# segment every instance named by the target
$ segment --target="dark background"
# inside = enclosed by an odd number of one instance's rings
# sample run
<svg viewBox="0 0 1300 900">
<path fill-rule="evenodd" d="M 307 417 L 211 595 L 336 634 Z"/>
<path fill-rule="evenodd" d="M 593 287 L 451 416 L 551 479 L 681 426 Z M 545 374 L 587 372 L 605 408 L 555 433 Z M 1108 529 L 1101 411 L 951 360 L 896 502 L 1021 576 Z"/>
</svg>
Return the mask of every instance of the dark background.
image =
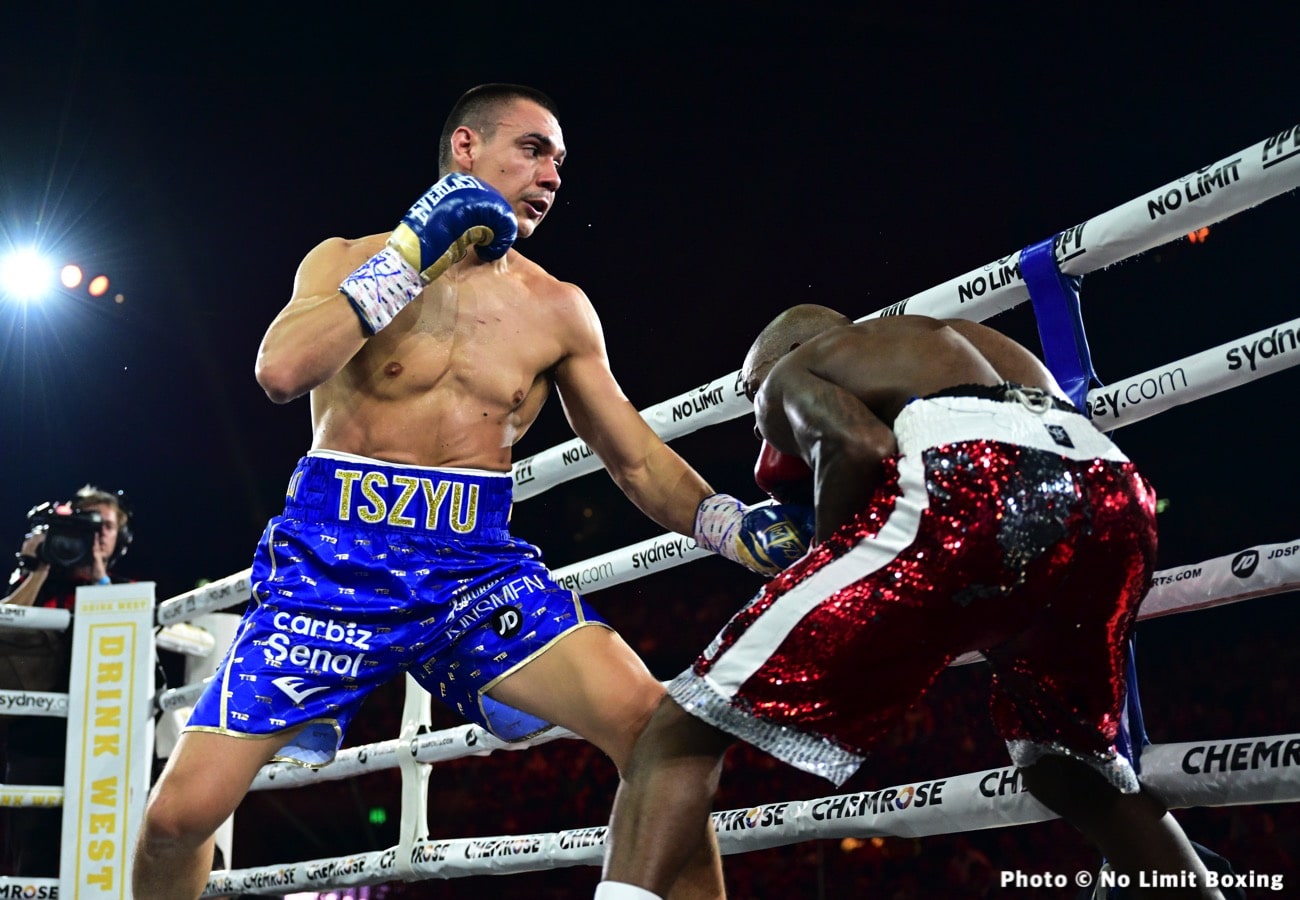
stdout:
<svg viewBox="0 0 1300 900">
<path fill-rule="evenodd" d="M 522 252 L 587 291 L 603 320 L 614 371 L 632 402 L 643 408 L 736 369 L 755 332 L 782 307 L 811 300 L 860 316 L 996 259 L 1258 142 L 1297 122 L 1294 29 L 1281 5 L 1183 5 L 1159 12 L 1112 15 L 1048 6 L 870 12 L 820 4 L 375 6 L 183 5 L 52 4 L 5 12 L 0 43 L 0 248 L 36 241 L 54 257 L 109 276 L 122 304 L 66 290 L 42 305 L 0 304 L 0 538 L 18 551 L 27 508 L 91 483 L 128 493 L 137 540 L 118 572 L 157 583 L 160 600 L 249 566 L 256 541 L 310 435 L 306 399 L 275 407 L 252 379 L 253 358 L 264 329 L 289 296 L 297 261 L 323 237 L 385 231 L 436 176 L 436 137 L 447 110 L 464 89 L 485 81 L 521 81 L 556 98 L 570 154 L 556 208 Z M 1296 196 L 1288 194 L 1213 227 L 1205 244 L 1179 241 L 1086 278 L 1082 302 L 1096 370 L 1109 383 L 1295 317 Z M 1116 435 L 1163 495 L 1161 568 L 1298 537 L 1292 511 L 1296 373 L 1292 370 L 1125 428 Z M 1293 685 L 1296 665 L 1271 645 L 1298 624 L 1288 596 L 1142 626 L 1152 675 L 1213 673 L 1202 688 L 1171 678 L 1161 703 L 1186 709 L 1198 690 L 1228 692 L 1213 704 L 1248 711 L 1260 734 L 1296 730 L 1255 679 Z M 666 678 L 683 665 L 757 582 L 712 559 L 647 583 L 593 595 Z M 517 507 L 517 531 L 542 545 L 555 567 L 658 533 L 598 473 Z M 739 420 L 674 444 L 716 487 L 754 500 L 750 425 Z M 327 855 L 294 829 L 270 825 L 256 843 L 273 861 Z M 572 436 L 554 402 L 517 448 L 520 458 Z M 649 634 L 694 595 L 704 610 L 664 647 Z M 989 321 L 1038 349 L 1028 305 Z M 607 811 L 607 794 L 582 809 L 542 828 L 596 824 Z M 363 816 L 369 796 L 334 796 L 340 822 Z M 1232 735 L 1194 721 L 1172 741 Z M 349 849 L 392 842 L 358 828 Z M 957 753 L 936 763 L 947 774 L 971 769 Z M 379 717 L 378 740 L 397 728 Z"/>
</svg>

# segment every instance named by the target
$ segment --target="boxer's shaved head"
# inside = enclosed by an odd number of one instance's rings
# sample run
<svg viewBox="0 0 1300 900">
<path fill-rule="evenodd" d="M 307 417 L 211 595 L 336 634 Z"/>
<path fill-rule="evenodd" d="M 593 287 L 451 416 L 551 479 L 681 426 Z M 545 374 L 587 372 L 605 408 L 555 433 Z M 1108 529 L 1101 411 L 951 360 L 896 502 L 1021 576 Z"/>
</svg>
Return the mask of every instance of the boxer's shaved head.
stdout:
<svg viewBox="0 0 1300 900">
<path fill-rule="evenodd" d="M 768 324 L 754 341 L 745 359 L 741 372 L 746 396 L 751 400 L 776 362 L 796 347 L 832 328 L 852 324 L 853 320 L 828 307 L 812 304 L 803 304 L 788 309 L 780 314 Z"/>
</svg>

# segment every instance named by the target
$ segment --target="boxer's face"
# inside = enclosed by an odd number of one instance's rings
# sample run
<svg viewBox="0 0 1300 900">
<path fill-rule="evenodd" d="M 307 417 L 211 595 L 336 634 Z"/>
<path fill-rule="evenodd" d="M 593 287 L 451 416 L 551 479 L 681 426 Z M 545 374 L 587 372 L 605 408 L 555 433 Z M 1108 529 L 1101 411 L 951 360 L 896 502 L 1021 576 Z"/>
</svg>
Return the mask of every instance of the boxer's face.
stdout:
<svg viewBox="0 0 1300 900">
<path fill-rule="evenodd" d="M 471 147 L 469 172 L 490 184 L 504 196 L 518 219 L 520 237 L 530 236 L 552 207 L 561 182 L 559 171 L 567 153 L 559 123 L 550 112 L 534 102 L 520 99 L 505 108 L 489 139 L 477 134 Z"/>
</svg>

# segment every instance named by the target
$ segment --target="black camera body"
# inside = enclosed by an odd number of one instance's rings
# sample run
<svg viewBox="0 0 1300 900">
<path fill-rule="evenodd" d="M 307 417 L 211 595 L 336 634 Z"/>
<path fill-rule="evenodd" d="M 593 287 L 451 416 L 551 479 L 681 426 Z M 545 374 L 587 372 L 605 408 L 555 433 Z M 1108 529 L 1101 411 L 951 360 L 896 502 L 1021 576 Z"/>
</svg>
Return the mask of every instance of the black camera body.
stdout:
<svg viewBox="0 0 1300 900">
<path fill-rule="evenodd" d="M 45 502 L 29 511 L 27 518 L 29 529 L 27 537 L 43 532 L 47 536 L 37 549 L 37 558 L 57 568 L 74 569 L 92 560 L 95 541 L 103 525 L 103 516 L 96 510 L 76 510 L 72 502 Z"/>
</svg>

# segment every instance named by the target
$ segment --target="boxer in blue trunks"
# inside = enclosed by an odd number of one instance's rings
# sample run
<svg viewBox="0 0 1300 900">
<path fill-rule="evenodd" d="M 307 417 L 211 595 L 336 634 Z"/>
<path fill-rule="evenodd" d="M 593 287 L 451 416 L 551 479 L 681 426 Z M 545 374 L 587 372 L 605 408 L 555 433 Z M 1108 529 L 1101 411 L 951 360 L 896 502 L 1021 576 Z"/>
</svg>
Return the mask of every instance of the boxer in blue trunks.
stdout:
<svg viewBox="0 0 1300 900">
<path fill-rule="evenodd" d="M 136 900 L 199 897 L 212 861 L 212 834 L 236 808 L 262 765 L 278 757 L 318 766 L 332 759 L 365 693 L 405 669 L 451 708 L 510 740 L 556 724 L 603 749 L 621 770 L 665 690 L 623 640 L 549 576 L 536 549 L 508 535 L 512 447 L 531 426 L 552 388 L 561 395 L 568 420 L 631 501 L 653 520 L 754 571 L 772 575 L 804 553 L 811 512 L 745 504 L 714 489 L 655 434 L 624 395 L 611 372 L 598 317 L 585 294 L 519 254 L 513 242 L 531 235 L 554 205 L 566 149 L 552 100 L 528 86 L 483 84 L 460 97 L 439 139 L 439 178 L 392 231 L 355 239 L 329 238 L 307 253 L 296 273 L 291 298 L 272 322 L 259 349 L 255 376 L 273 402 L 284 403 L 310 392 L 313 440 L 289 486 L 285 512 L 270 523 L 256 555 L 252 601 L 226 658 L 198 704 L 150 797 L 137 844 L 131 882 Z M 673 890 L 681 898 L 722 897 L 721 870 L 712 833 L 701 827 L 693 859 Z"/>
<path fill-rule="evenodd" d="M 1133 464 L 1068 401 L 1049 371 L 1029 351 L 994 330 L 972 322 L 915 316 L 881 317 L 858 323 L 826 307 L 803 304 L 780 315 L 756 339 L 741 371 L 764 445 L 755 479 L 776 497 L 807 489 L 813 493 L 817 541 L 809 552 L 768 584 L 732 618 L 694 664 L 676 679 L 634 749 L 613 809 L 599 900 L 652 900 L 669 892 L 708 816 L 726 748 L 742 739 L 797 767 L 842 784 L 951 661 L 967 651 L 981 651 L 992 669 L 991 713 L 1029 792 L 1086 835 L 1133 884 L 1158 873 L 1179 889 L 1158 895 L 1222 898 L 1182 829 L 1114 747 L 1124 698 L 1123 651 L 1151 577 L 1156 548 L 1155 495 Z"/>
<path fill-rule="evenodd" d="M 304 457 L 292 476 L 284 514 L 270 522 L 259 545 L 251 576 L 256 601 L 214 678 L 221 686 L 201 696 L 186 729 L 237 735 L 272 734 L 300 725 L 304 727 L 273 759 L 313 766 L 330 762 L 356 708 L 372 689 L 406 671 L 441 702 L 507 741 L 522 741 L 550 727 L 548 723 L 493 701 L 486 692 L 574 627 L 604 623 L 575 593 L 554 583 L 537 548 L 508 534 L 512 481 L 508 474 L 386 465 L 363 457 L 323 452 Z"/>
</svg>

